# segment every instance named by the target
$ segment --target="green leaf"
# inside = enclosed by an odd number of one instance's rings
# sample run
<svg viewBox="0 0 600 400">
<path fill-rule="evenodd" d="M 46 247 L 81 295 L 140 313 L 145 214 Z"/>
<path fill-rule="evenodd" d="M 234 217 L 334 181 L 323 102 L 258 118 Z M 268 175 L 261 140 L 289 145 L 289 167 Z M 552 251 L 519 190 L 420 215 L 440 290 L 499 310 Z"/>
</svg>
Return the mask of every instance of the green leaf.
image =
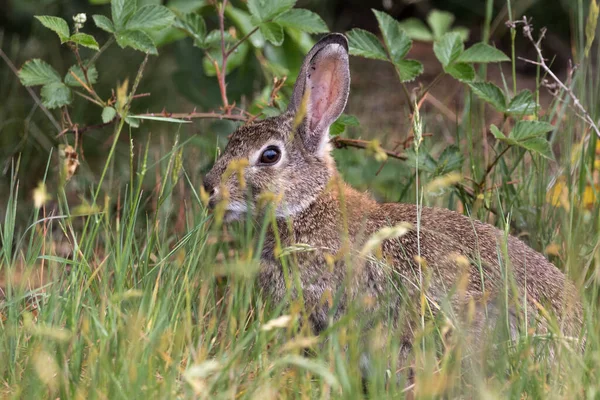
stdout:
<svg viewBox="0 0 600 400">
<path fill-rule="evenodd" d="M 268 22 L 274 18 L 293 8 L 297 0 L 248 0 L 247 5 L 250 12 L 259 22 Z"/>
<path fill-rule="evenodd" d="M 35 16 L 42 24 L 44 26 L 49 29 L 53 31 L 59 36 L 61 43 L 68 41 L 70 35 L 70 31 L 67 22 L 63 19 L 58 17 L 50 16 Z"/>
<path fill-rule="evenodd" d="M 25 86 L 31 86 L 44 85 L 54 83 L 60 83 L 61 79 L 59 74 L 54 68 L 44 61 L 39 59 L 34 59 L 26 62 L 18 73 L 21 83 Z"/>
<path fill-rule="evenodd" d="M 245 60 L 249 50 L 249 46 L 247 42 L 243 42 L 228 58 L 226 72 L 229 73 L 240 66 Z M 204 56 L 202 65 L 207 76 L 216 76 L 216 70 L 213 63 L 208 59 L 210 58 Z M 220 48 L 215 48 L 210 50 L 210 54 L 213 58 L 220 65 L 222 65 L 222 53 Z"/>
<path fill-rule="evenodd" d="M 457 33 L 447 33 L 440 39 L 434 43 L 434 52 L 436 56 L 443 66 L 445 67 L 456 61 L 463 52 L 464 50 L 464 45 Z"/>
<path fill-rule="evenodd" d="M 396 20 L 387 14 L 383 12 L 375 10 L 372 10 L 376 17 L 386 46 L 392 62 L 395 63 L 399 63 L 408 53 L 412 45 L 412 41 L 400 26 Z"/>
<path fill-rule="evenodd" d="M 82 33 L 76 33 L 70 37 L 69 41 L 73 42 L 79 45 L 93 49 L 97 51 L 99 50 L 99 46 L 97 42 L 94 37 L 88 34 Z"/>
<path fill-rule="evenodd" d="M 511 145 L 523 148 L 531 152 L 539 154 L 548 159 L 553 159 L 553 154 L 550 144 L 545 137 L 545 134 L 555 129 L 550 123 L 538 121 L 518 121 L 513 128 L 509 137 L 505 136 L 495 125 L 491 125 L 490 129 L 493 135 L 499 140 Z"/>
<path fill-rule="evenodd" d="M 453 14 L 445 11 L 435 10 L 434 8 L 427 17 L 427 21 L 433 33 L 435 40 L 440 38 L 447 33 L 448 33 L 453 23 L 455 18 Z"/>
<path fill-rule="evenodd" d="M 409 82 L 413 80 L 418 76 L 422 74 L 424 69 L 422 64 L 415 60 L 402 60 L 398 63 L 394 63 L 401 82 Z"/>
<path fill-rule="evenodd" d="M 249 34 L 255 27 L 255 24 L 252 23 L 252 17 L 246 12 L 234 7 L 230 6 L 225 9 L 226 15 L 240 31 L 242 37 Z M 248 39 L 255 48 L 264 48 L 265 40 L 260 31 L 256 31 Z"/>
<path fill-rule="evenodd" d="M 121 48 L 130 47 L 136 50 L 153 55 L 157 55 L 158 53 L 153 41 L 145 32 L 137 30 L 138 31 L 132 31 L 126 30 L 115 33 L 115 35 L 117 42 Z"/>
<path fill-rule="evenodd" d="M 114 119 L 117 113 L 114 107 L 104 107 L 102 113 L 102 119 L 103 123 L 108 123 Z"/>
<path fill-rule="evenodd" d="M 327 25 L 319 15 L 311 11 L 303 9 L 290 9 L 276 18 L 274 21 L 284 27 L 297 29 L 309 33 L 316 33 L 329 32 Z"/>
<path fill-rule="evenodd" d="M 165 5 L 171 9 L 178 11 L 182 13 L 190 13 L 194 12 L 207 5 L 207 0 L 168 0 Z"/>
<path fill-rule="evenodd" d="M 349 43 L 349 51 L 351 55 L 360 56 L 373 59 L 388 60 L 386 52 L 382 44 L 375 35 L 363 29 L 356 28 L 346 33 Z"/>
<path fill-rule="evenodd" d="M 184 31 L 191 36 L 194 40 L 195 45 L 201 48 L 205 48 L 206 46 L 205 39 L 206 41 L 206 33 L 207 31 L 205 22 L 203 18 L 198 14 L 195 13 L 191 14 L 186 14 L 181 16 L 176 19 L 173 26 Z"/>
<path fill-rule="evenodd" d="M 130 127 L 134 128 L 138 128 L 140 125 L 140 119 L 134 118 L 127 116 L 129 117 L 125 117 L 125 121 Z"/>
<path fill-rule="evenodd" d="M 475 80 L 475 70 L 471 64 L 461 63 L 454 63 L 449 66 L 444 68 L 445 72 L 449 74 L 455 78 L 463 82 L 469 82 Z"/>
<path fill-rule="evenodd" d="M 55 82 L 44 85 L 41 90 L 41 96 L 42 102 L 47 109 L 52 109 L 64 106 L 70 104 L 72 100 L 72 92 L 66 85 L 61 82 Z"/>
<path fill-rule="evenodd" d="M 591 0 L 588 13 L 588 17 L 585 28 L 586 39 L 585 52 L 585 57 L 589 56 L 588 55 L 592 45 L 595 38 L 596 30 L 600 9 L 598 5 L 596 0 Z"/>
<path fill-rule="evenodd" d="M 284 35 L 282 26 L 275 22 L 267 22 L 261 24 L 259 28 L 261 32 L 267 41 L 271 42 L 274 46 L 279 46 L 283 43 Z"/>
<path fill-rule="evenodd" d="M 446 147 L 439 157 L 437 163 L 436 169 L 434 173 L 437 176 L 448 174 L 449 172 L 456 171 L 461 169 L 464 161 L 464 157 L 462 152 L 458 146 L 454 145 L 449 145 L 451 146 Z"/>
<path fill-rule="evenodd" d="M 81 85 L 77 79 L 75 79 L 71 73 L 72 71 L 82 82 L 86 83 L 84 75 L 82 69 L 77 65 L 73 65 L 69 70 L 65 76 L 64 81 L 65 84 L 72 87 L 81 87 Z M 91 84 L 96 84 L 98 77 L 98 72 L 95 66 L 93 65 L 89 67 L 87 72 L 88 78 Z"/>
<path fill-rule="evenodd" d="M 93 15 L 93 19 L 97 27 L 109 33 L 113 33 L 115 32 L 115 28 L 113 23 L 110 19 L 105 16 L 101 15 Z"/>
<path fill-rule="evenodd" d="M 129 19 L 133 16 L 137 7 L 137 0 L 111 0 L 111 9 L 112 17 L 116 30 L 120 30 L 124 28 Z"/>
<path fill-rule="evenodd" d="M 502 91 L 499 87 L 494 84 L 490 82 L 473 82 L 468 84 L 471 89 L 477 96 L 491 105 L 497 110 L 503 113 L 506 112 L 506 99 Z"/>
<path fill-rule="evenodd" d="M 501 51 L 491 46 L 484 43 L 477 43 L 464 51 L 457 59 L 457 62 L 476 63 L 486 63 L 499 62 L 510 61 L 510 59 Z"/>
<path fill-rule="evenodd" d="M 465 27 L 459 27 L 461 26 L 457 27 L 456 27 L 450 30 L 450 32 L 458 34 L 462 41 L 465 42 L 469 39 L 469 29 Z"/>
<path fill-rule="evenodd" d="M 175 19 L 174 14 L 166 7 L 159 5 L 147 5 L 138 9 L 132 17 L 127 22 L 124 29 L 131 30 L 154 31 L 163 29 L 172 25 Z"/>
<path fill-rule="evenodd" d="M 419 19 L 415 18 L 410 18 L 398 22 L 401 29 L 403 29 L 412 40 L 424 41 L 425 42 L 430 42 L 434 40 L 434 36 L 427 26 Z"/>
<path fill-rule="evenodd" d="M 512 115 L 522 115 L 520 116 L 530 115 L 534 114 L 537 109 L 539 109 L 539 105 L 537 103 L 533 98 L 532 93 L 528 90 L 523 90 L 514 97 L 510 102 L 506 110 L 506 113 Z"/>
<path fill-rule="evenodd" d="M 360 126 L 359 120 L 355 116 L 346 114 L 342 114 L 330 127 L 329 132 L 330 136 L 336 136 L 341 134 L 345 132 L 346 128 L 349 126 Z"/>
</svg>

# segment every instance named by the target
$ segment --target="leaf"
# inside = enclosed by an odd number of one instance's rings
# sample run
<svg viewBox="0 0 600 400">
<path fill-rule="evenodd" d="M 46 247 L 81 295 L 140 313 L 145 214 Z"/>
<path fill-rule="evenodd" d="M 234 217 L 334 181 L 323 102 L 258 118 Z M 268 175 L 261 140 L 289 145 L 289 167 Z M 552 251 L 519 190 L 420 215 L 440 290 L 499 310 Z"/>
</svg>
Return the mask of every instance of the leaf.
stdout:
<svg viewBox="0 0 600 400">
<path fill-rule="evenodd" d="M 244 61 L 248 53 L 249 49 L 248 43 L 244 42 L 228 57 L 226 72 L 229 73 L 240 66 Z M 213 63 L 209 59 L 208 57 L 203 57 L 203 66 L 206 76 L 216 76 L 216 70 Z M 222 53 L 220 49 L 214 49 L 209 52 L 215 61 L 216 60 L 219 65 L 222 65 Z"/>
<path fill-rule="evenodd" d="M 345 131 L 348 126 L 360 126 L 359 121 L 354 115 L 342 114 L 331 126 L 329 130 L 330 136 L 336 136 L 341 134 Z"/>
<path fill-rule="evenodd" d="M 448 33 L 453 23 L 455 18 L 453 14 L 448 12 L 434 9 L 429 14 L 427 17 L 427 21 L 433 33 L 435 40 L 440 38 L 447 33 Z"/>
<path fill-rule="evenodd" d="M 99 46 L 97 42 L 94 37 L 88 34 L 82 33 L 76 33 L 70 37 L 69 41 L 73 42 L 79 45 L 93 49 L 97 51 L 99 50 Z"/>
<path fill-rule="evenodd" d="M 499 87 L 494 84 L 490 82 L 473 82 L 468 84 L 471 89 L 477 96 L 491 105 L 497 110 L 503 113 L 506 111 L 506 99 L 503 93 Z"/>
<path fill-rule="evenodd" d="M 375 10 L 372 10 L 376 17 L 386 46 L 392 62 L 396 64 L 400 62 L 408 53 L 412 45 L 412 41 L 394 18 L 383 12 Z"/>
<path fill-rule="evenodd" d="M 180 29 L 184 31 L 191 36 L 194 40 L 195 45 L 201 48 L 205 48 L 205 44 L 206 34 L 207 31 L 205 22 L 201 15 L 194 13 L 190 14 L 186 14 L 178 17 L 174 22 L 174 27 Z"/>
<path fill-rule="evenodd" d="M 434 43 L 434 52 L 436 56 L 443 66 L 445 67 L 456 61 L 463 52 L 464 50 L 464 45 L 457 33 L 447 33 L 440 39 Z"/>
<path fill-rule="evenodd" d="M 41 22 L 43 26 L 55 32 L 59 37 L 62 44 L 69 40 L 70 32 L 67 22 L 63 19 L 58 17 L 50 16 L 34 16 Z"/>
<path fill-rule="evenodd" d="M 140 125 L 140 120 L 136 118 L 134 118 L 127 116 L 129 117 L 125 117 L 125 121 L 130 127 L 134 128 L 138 128 Z"/>
<path fill-rule="evenodd" d="M 65 76 L 64 81 L 65 84 L 72 87 L 81 87 L 81 85 L 77 79 L 75 79 L 71 73 L 72 71 L 82 82 L 86 83 L 84 75 L 82 69 L 77 65 L 73 65 L 69 70 Z M 89 67 L 87 72 L 88 78 L 91 84 L 95 84 L 97 82 L 98 74 L 97 68 L 93 65 Z"/>
<path fill-rule="evenodd" d="M 352 55 L 365 57 L 367 58 L 383 60 L 388 60 L 386 52 L 382 44 L 375 35 L 363 29 L 356 28 L 346 33 L 349 43 L 349 51 Z"/>
<path fill-rule="evenodd" d="M 528 90 L 524 90 L 519 93 L 510 101 L 506 110 L 506 113 L 512 115 L 520 115 L 522 116 L 534 114 L 539 107 L 537 103 L 533 98 L 532 93 Z"/>
<path fill-rule="evenodd" d="M 397 72 L 402 83 L 409 82 L 414 80 L 418 76 L 422 74 L 424 70 L 423 65 L 419 62 L 415 60 L 401 60 L 400 62 L 395 64 Z"/>
<path fill-rule="evenodd" d="M 464 157 L 459 147 L 455 145 L 451 145 L 446 147 L 438 159 L 436 168 L 435 175 L 444 175 L 450 173 L 448 172 L 456 171 L 461 169 L 464 161 Z"/>
<path fill-rule="evenodd" d="M 267 41 L 271 42 L 274 46 L 279 46 L 283 43 L 284 35 L 282 26 L 275 22 L 267 22 L 261 24 L 259 29 Z"/>
<path fill-rule="evenodd" d="M 115 32 L 115 28 L 113 23 L 110 19 L 105 16 L 101 15 L 93 15 L 93 19 L 97 27 L 109 33 L 113 33 Z"/>
<path fill-rule="evenodd" d="M 285 12 L 293 8 L 297 0 L 248 0 L 247 5 L 250 12 L 259 22 L 267 22 Z"/>
<path fill-rule="evenodd" d="M 445 72 L 449 74 L 455 78 L 463 82 L 469 82 L 475 80 L 475 71 L 472 65 L 464 63 L 456 63 L 444 68 Z"/>
<path fill-rule="evenodd" d="M 70 104 L 72 100 L 72 92 L 66 85 L 61 82 L 54 82 L 45 85 L 42 87 L 41 92 L 42 103 L 49 109 L 58 108 Z"/>
<path fill-rule="evenodd" d="M 590 4 L 588 12 L 588 17 L 585 28 L 586 39 L 585 52 L 585 57 L 589 56 L 588 55 L 592 45 L 595 38 L 596 30 L 600 9 L 598 5 L 596 0 L 590 0 Z"/>
<path fill-rule="evenodd" d="M 117 42 L 121 48 L 130 47 L 148 54 L 157 55 L 158 53 L 153 41 L 145 32 L 137 30 L 138 31 L 132 31 L 126 30 L 115 33 L 115 35 Z"/>
<path fill-rule="evenodd" d="M 501 51 L 491 46 L 484 43 L 476 43 L 476 44 L 467 49 L 458 57 L 457 62 L 476 63 L 486 63 L 499 62 L 510 61 L 510 59 Z"/>
<path fill-rule="evenodd" d="M 175 19 L 174 14 L 166 7 L 159 5 L 147 5 L 138 9 L 132 17 L 127 22 L 124 29 L 131 30 L 154 31 L 163 29 L 172 25 Z"/>
<path fill-rule="evenodd" d="M 492 133 L 497 139 L 510 145 L 517 146 L 541 155 L 546 158 L 553 159 L 552 150 L 550 144 L 545 137 L 545 134 L 553 130 L 554 126 L 546 122 L 536 121 L 518 121 L 513 128 L 509 137 L 505 136 L 495 125 L 491 125 L 490 129 Z"/>
<path fill-rule="evenodd" d="M 460 27 L 456 27 L 450 30 L 450 32 L 458 34 L 463 42 L 465 42 L 469 39 L 469 35 L 470 33 L 468 28 L 458 26 Z"/>
<path fill-rule="evenodd" d="M 294 28 L 309 33 L 316 33 L 329 32 L 327 25 L 319 15 L 311 11 L 303 9 L 290 9 L 273 20 L 285 28 Z"/>
<path fill-rule="evenodd" d="M 230 6 L 231 7 L 226 7 L 225 12 L 226 15 L 233 23 L 239 29 L 240 33 L 244 36 L 249 34 L 256 26 L 252 23 L 252 17 L 246 12 L 240 9 Z M 248 39 L 255 48 L 263 48 L 265 43 L 265 39 L 259 30 L 251 35 Z"/>
<path fill-rule="evenodd" d="M 112 107 L 104 107 L 102 113 L 102 119 L 103 123 L 108 123 L 114 119 L 117 113 L 115 109 Z"/>
<path fill-rule="evenodd" d="M 52 83 L 60 83 L 61 79 L 59 74 L 54 68 L 44 61 L 39 59 L 34 59 L 26 62 L 18 73 L 21 83 L 25 86 L 31 86 L 44 85 Z"/>
<path fill-rule="evenodd" d="M 429 42 L 433 41 L 434 37 L 432 33 L 426 25 L 420 19 L 414 18 L 410 18 L 398 22 L 399 25 L 406 33 L 411 39 L 420 41 Z"/>
<path fill-rule="evenodd" d="M 137 7 L 137 0 L 111 0 L 111 9 L 112 19 L 114 23 L 116 30 L 120 30 L 124 28 L 129 19 L 133 16 Z"/>
</svg>

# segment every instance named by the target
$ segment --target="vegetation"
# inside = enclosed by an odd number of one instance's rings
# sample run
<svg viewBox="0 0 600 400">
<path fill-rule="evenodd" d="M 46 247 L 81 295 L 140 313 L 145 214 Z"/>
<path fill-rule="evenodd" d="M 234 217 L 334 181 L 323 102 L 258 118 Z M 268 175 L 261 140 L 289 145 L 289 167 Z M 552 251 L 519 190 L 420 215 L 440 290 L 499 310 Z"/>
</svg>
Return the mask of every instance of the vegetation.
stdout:
<svg viewBox="0 0 600 400">
<path fill-rule="evenodd" d="M 2 166 L 9 178 L 0 195 L 0 393 L 6 398 L 259 398 L 344 398 L 389 396 L 503 398 L 596 398 L 600 392 L 600 340 L 598 300 L 600 293 L 600 148 L 597 122 L 600 77 L 593 67 L 600 55 L 594 41 L 599 10 L 596 1 L 578 5 L 573 56 L 576 63 L 561 80 L 552 70 L 552 57 L 542 52 L 544 32 L 508 8 L 511 45 L 510 58 L 485 39 L 465 46 L 469 30 L 453 26 L 453 15 L 433 9 L 425 23 L 413 19 L 397 21 L 384 11 L 373 10 L 380 31 L 376 34 L 358 28 L 347 32 L 351 54 L 390 64 L 406 99 L 411 131 L 389 137 L 358 138 L 362 128 L 354 115 L 343 115 L 330 130 L 342 174 L 354 185 L 371 188 L 380 199 L 441 206 L 459 210 L 521 236 L 571 277 L 581 289 L 586 311 L 586 350 L 582 353 L 556 330 L 544 337 L 525 331 L 517 342 L 508 341 L 502 325 L 481 352 L 470 354 L 462 340 L 446 340 L 452 327 L 449 320 L 426 321 L 416 337 L 413 383 L 394 376 L 407 368 L 389 360 L 401 345 L 394 334 L 386 335 L 385 351 L 371 359 L 369 385 L 364 395 L 360 355 L 364 343 L 361 330 L 351 329 L 356 313 L 354 309 L 317 337 L 299 322 L 306 316 L 300 299 L 285 308 L 262 297 L 254 282 L 268 220 L 222 226 L 219 213 L 209 213 L 201 177 L 235 126 L 284 111 L 302 57 L 313 43 L 310 35 L 329 31 L 323 19 L 310 10 L 295 8 L 295 0 L 250 0 L 243 2 L 172 1 L 166 5 L 132 0 L 113 0 L 108 15 L 75 14 L 72 23 L 53 15 L 35 17 L 67 51 L 54 63 L 35 56 L 1 76 L 2 82 L 20 82 L 25 88 L 2 83 L 0 91 L 7 100 L 18 89 L 30 102 L 8 103 L 12 112 L 29 107 L 19 122 L 24 128 L 23 140 L 0 139 L 12 145 Z M 162 71 L 148 71 L 168 47 L 183 46 L 196 69 L 173 73 L 176 84 L 195 107 L 184 101 L 166 105 L 150 87 L 148 75 L 160 78 Z M 423 104 L 437 84 L 449 76 L 465 88 L 461 108 L 454 121 L 441 121 Z M 537 68 L 535 90 L 522 89 L 516 71 L 518 41 L 534 47 L 537 58 L 526 60 Z M 435 78 L 418 81 L 428 66 L 411 57 L 412 41 L 430 42 L 443 71 Z M 136 76 L 112 75 L 111 63 L 136 60 Z M 26 148 L 31 134 L 37 146 L 53 149 L 43 161 Z M 308 251 L 300 245 L 279 250 L 292 268 L 294 252 Z M 536 344 L 553 341 L 559 350 L 552 358 Z M 487 80 L 489 69 L 498 66 L 502 72 L 502 82 Z M 44 140 L 44 130 L 53 132 L 59 146 Z M 10 51 L 0 50 L 4 62 L 14 68 Z M 450 125 L 454 144 L 440 139 Z M 539 96 L 550 89 L 552 99 L 543 106 Z M 7 132 L 12 115 L 0 111 Z M 382 337 L 375 328 L 368 337 L 375 341 Z M 41 180 L 26 178 L 37 169 Z M 188 130 L 194 121 L 202 134 Z"/>
</svg>

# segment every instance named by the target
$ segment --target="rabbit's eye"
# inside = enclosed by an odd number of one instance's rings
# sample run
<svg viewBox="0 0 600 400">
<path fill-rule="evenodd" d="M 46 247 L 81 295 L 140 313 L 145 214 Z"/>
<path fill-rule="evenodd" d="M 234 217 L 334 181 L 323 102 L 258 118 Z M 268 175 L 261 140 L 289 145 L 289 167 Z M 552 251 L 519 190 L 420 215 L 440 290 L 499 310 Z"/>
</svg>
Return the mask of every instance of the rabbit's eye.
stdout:
<svg viewBox="0 0 600 400">
<path fill-rule="evenodd" d="M 275 146 L 270 146 L 265 149 L 261 155 L 260 160 L 261 164 L 267 165 L 271 165 L 276 163 L 280 160 L 281 156 L 281 152 L 279 148 Z"/>
</svg>

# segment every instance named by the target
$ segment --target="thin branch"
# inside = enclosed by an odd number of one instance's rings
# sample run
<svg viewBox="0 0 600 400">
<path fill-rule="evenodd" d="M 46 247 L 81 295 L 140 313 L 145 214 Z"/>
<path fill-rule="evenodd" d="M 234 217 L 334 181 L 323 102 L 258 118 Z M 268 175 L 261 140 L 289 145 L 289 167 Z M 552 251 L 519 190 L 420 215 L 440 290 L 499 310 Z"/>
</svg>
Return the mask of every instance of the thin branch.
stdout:
<svg viewBox="0 0 600 400">
<path fill-rule="evenodd" d="M 114 40 L 114 35 L 111 35 L 105 44 L 101 47 L 99 51 L 95 53 L 93 57 L 90 59 L 86 65 L 86 68 L 88 68 L 94 64 L 100 56 L 107 48 L 111 46 L 115 39 Z"/>
<path fill-rule="evenodd" d="M 221 39 L 221 46 L 222 62 L 219 74 L 219 67 L 215 61 L 215 67 L 217 71 L 217 76 L 219 81 L 219 85 L 221 92 L 224 109 L 225 113 L 229 115 L 230 111 L 226 91 L 226 74 L 228 54 L 226 49 L 225 40 L 224 16 L 227 0 L 223 0 L 220 6 L 217 5 L 218 11 L 219 24 L 219 28 Z"/>
<path fill-rule="evenodd" d="M 487 167 L 482 178 L 478 184 L 478 191 L 482 191 L 485 184 L 488 176 L 491 172 L 492 170 L 499 161 L 503 156 L 512 146 L 509 145 L 504 148 Z"/>
<path fill-rule="evenodd" d="M 256 27 L 253 29 L 247 34 L 243 37 L 233 46 L 228 50 L 227 49 L 226 55 L 228 56 L 232 54 L 238 47 L 257 31 L 258 31 L 259 27 Z"/>
<path fill-rule="evenodd" d="M 340 149 L 348 147 L 352 147 L 364 149 L 368 149 L 370 144 L 369 141 L 354 139 L 349 139 L 336 136 L 330 141 L 336 148 Z M 381 149 L 386 153 L 388 157 L 390 157 L 401 160 L 406 160 L 407 158 L 405 154 L 396 152 L 391 150 Z"/>
<path fill-rule="evenodd" d="M 421 92 L 418 98 L 417 103 L 420 103 L 431 89 L 445 76 L 445 72 L 443 71 L 437 75 Z"/>
<path fill-rule="evenodd" d="M 58 132 L 61 132 L 62 130 L 61 126 L 50 112 L 43 104 L 39 98 L 33 90 L 29 87 L 25 86 L 25 88 L 39 108 L 43 111 L 50 121 L 54 126 Z M 15 75 L 15 76 L 19 77 L 17 68 L 15 66 L 0 47 L 0 56 Z"/>
</svg>

